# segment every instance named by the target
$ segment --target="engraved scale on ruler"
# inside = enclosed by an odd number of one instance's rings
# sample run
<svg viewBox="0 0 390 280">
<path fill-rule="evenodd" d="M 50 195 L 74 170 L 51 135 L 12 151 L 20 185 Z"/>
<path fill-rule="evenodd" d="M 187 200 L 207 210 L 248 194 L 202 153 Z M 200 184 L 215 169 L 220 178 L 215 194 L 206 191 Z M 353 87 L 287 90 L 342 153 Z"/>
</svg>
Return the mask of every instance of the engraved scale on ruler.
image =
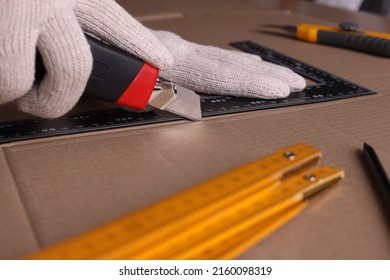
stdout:
<svg viewBox="0 0 390 280">
<path fill-rule="evenodd" d="M 325 166 L 306 171 L 308 167 L 315 165 L 321 156 L 320 150 L 308 145 L 299 143 L 286 148 L 197 185 L 110 223 L 90 231 L 28 257 L 30 259 L 223 259 L 235 257 L 297 215 L 306 205 L 305 199 L 325 189 L 343 177 L 343 171 L 337 168 Z"/>
<path fill-rule="evenodd" d="M 375 93 L 374 91 L 353 83 L 342 78 L 300 61 L 250 41 L 232 43 L 233 46 L 246 52 L 258 55 L 264 59 L 290 68 L 303 76 L 316 82 L 316 84 L 308 86 L 304 91 L 290 94 L 288 98 L 275 100 L 256 99 L 222 96 L 202 96 L 201 101 L 201 108 L 203 117 L 236 113 L 289 106 L 329 101 L 366 95 Z M 21 140 L 54 136 L 125 127 L 180 120 L 181 118 L 168 112 L 157 110 L 136 113 L 117 108 L 118 109 L 72 114 L 56 119 L 46 120 L 38 118 L 5 122 L 0 123 L 0 144 Z"/>
</svg>

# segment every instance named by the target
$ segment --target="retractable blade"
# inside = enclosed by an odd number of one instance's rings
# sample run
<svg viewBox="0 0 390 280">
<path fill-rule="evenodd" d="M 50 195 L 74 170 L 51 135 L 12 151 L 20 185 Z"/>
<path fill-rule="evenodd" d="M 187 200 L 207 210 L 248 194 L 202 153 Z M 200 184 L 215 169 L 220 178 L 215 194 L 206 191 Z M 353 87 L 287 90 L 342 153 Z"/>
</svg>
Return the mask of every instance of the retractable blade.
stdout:
<svg viewBox="0 0 390 280">
<path fill-rule="evenodd" d="M 148 105 L 158 109 L 167 111 L 186 118 L 194 121 L 198 121 L 202 119 L 201 110 L 200 100 L 200 96 L 193 91 L 186 88 L 165 80 L 159 78 L 156 85 L 155 89 L 152 94 L 149 100 Z"/>
<path fill-rule="evenodd" d="M 182 116 L 186 118 L 194 121 L 198 121 L 202 119 L 200 100 L 200 96 L 193 91 L 181 86 L 176 85 L 176 90 L 177 98 L 168 104 L 163 110 Z"/>
</svg>

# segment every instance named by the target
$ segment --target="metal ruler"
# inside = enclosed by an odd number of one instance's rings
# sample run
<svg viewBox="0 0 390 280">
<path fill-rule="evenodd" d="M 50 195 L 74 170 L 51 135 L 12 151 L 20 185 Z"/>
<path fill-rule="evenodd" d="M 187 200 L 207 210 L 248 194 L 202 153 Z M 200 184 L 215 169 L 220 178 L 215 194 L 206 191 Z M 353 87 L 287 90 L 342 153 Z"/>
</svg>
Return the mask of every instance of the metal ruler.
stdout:
<svg viewBox="0 0 390 280">
<path fill-rule="evenodd" d="M 317 163 L 321 155 L 321 151 L 314 147 L 302 143 L 298 143 L 269 155 L 263 158 L 230 171 L 178 193 L 163 200 L 64 242 L 27 257 L 29 259 L 226 259 L 235 257 L 257 242 L 270 234 L 296 216 L 307 205 L 306 200 L 328 188 L 342 178 L 344 174 L 342 170 L 334 167 L 324 166 L 306 170 Z"/>
<path fill-rule="evenodd" d="M 244 98 L 224 96 L 201 96 L 201 108 L 203 117 L 282 107 L 329 101 L 371 94 L 375 92 L 300 61 L 267 48 L 250 41 L 232 43 L 232 45 L 246 52 L 258 55 L 268 61 L 285 66 L 307 78 L 314 81 L 315 85 L 309 85 L 304 91 L 290 94 L 290 96 L 284 99 L 273 100 Z M 21 140 L 38 138 L 117 128 L 180 120 L 183 118 L 167 112 L 158 110 L 136 113 L 118 108 L 110 110 L 70 114 L 60 118 L 50 120 L 37 118 L 0 123 L 0 143 L 6 143 Z"/>
</svg>

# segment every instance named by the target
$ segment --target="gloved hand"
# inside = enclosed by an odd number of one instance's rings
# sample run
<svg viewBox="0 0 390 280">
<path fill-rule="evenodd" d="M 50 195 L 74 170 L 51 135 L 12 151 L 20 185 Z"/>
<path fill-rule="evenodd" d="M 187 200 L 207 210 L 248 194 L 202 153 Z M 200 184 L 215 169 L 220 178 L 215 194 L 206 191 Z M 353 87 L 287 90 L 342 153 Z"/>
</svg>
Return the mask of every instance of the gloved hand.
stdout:
<svg viewBox="0 0 390 280">
<path fill-rule="evenodd" d="M 91 71 L 92 59 L 88 44 L 83 34 L 82 29 L 146 61 L 160 69 L 162 77 L 197 91 L 214 94 L 223 94 L 270 98 L 285 97 L 292 91 L 303 89 L 305 84 L 303 79 L 288 69 L 263 62 L 256 56 L 209 47 L 201 46 L 187 42 L 173 33 L 154 31 L 155 35 L 133 18 L 122 8 L 112 0 L 0 0 L 0 104 L 17 99 L 18 107 L 23 111 L 43 117 L 57 117 L 63 115 L 73 107 L 80 97 L 84 89 Z M 40 85 L 34 85 L 35 57 L 36 46 L 41 53 L 47 73 Z"/>
<path fill-rule="evenodd" d="M 256 98 L 283 98 L 288 96 L 291 92 L 304 90 L 306 84 L 305 80 L 300 76 L 287 68 L 263 61 L 259 56 L 207 46 L 203 46 L 185 41 L 180 37 L 173 33 L 165 31 L 155 31 L 153 32 L 171 52 L 174 58 L 174 66 L 170 69 L 164 70 L 160 72 L 160 76 L 164 78 L 175 82 L 183 86 L 198 92 L 211 94 L 241 96 Z"/>
<path fill-rule="evenodd" d="M 66 113 L 76 104 L 83 92 L 89 77 L 92 66 L 92 58 L 89 46 L 81 29 L 92 33 L 110 43 L 132 53 L 160 69 L 166 69 L 173 66 L 173 56 L 150 31 L 133 18 L 123 9 L 112 0 L 0 0 L 0 104 L 11 101 L 16 99 L 20 110 L 39 116 L 51 118 L 60 116 Z M 47 73 L 39 85 L 34 85 L 36 47 L 41 54 Z"/>
</svg>

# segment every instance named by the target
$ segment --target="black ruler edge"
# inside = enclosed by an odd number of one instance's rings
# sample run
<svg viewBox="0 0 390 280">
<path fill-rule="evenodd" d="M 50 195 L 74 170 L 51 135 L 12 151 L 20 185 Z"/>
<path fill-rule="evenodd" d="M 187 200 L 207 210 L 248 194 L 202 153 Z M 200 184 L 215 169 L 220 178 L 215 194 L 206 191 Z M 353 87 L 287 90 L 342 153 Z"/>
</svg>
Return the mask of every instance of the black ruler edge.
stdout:
<svg viewBox="0 0 390 280">
<path fill-rule="evenodd" d="M 290 106 L 330 101 L 372 94 L 376 92 L 356 84 L 313 66 L 260 45 L 251 41 L 232 42 L 231 45 L 243 51 L 261 56 L 264 60 L 288 67 L 299 74 L 317 83 L 307 86 L 302 92 L 292 93 L 286 98 L 269 100 L 227 96 L 202 96 L 201 101 L 202 116 L 204 117 L 244 112 Z M 182 120 L 182 117 L 160 110 L 137 112 L 116 108 L 118 109 L 76 113 L 72 113 L 56 119 L 48 119 L 34 118 L 4 122 L 0 122 L 0 144 L 24 140 L 103 130 L 127 127 Z"/>
<path fill-rule="evenodd" d="M 143 112 L 139 112 L 129 111 L 118 107 L 117 109 L 68 114 L 62 117 L 54 119 L 49 119 L 35 118 L 20 120 L 5 122 L 0 122 L 0 144 L 8 143 L 17 141 L 51 137 L 58 136 L 104 130 L 151 124 L 174 121 L 184 119 L 179 116 L 164 111 L 158 110 Z"/>
</svg>

